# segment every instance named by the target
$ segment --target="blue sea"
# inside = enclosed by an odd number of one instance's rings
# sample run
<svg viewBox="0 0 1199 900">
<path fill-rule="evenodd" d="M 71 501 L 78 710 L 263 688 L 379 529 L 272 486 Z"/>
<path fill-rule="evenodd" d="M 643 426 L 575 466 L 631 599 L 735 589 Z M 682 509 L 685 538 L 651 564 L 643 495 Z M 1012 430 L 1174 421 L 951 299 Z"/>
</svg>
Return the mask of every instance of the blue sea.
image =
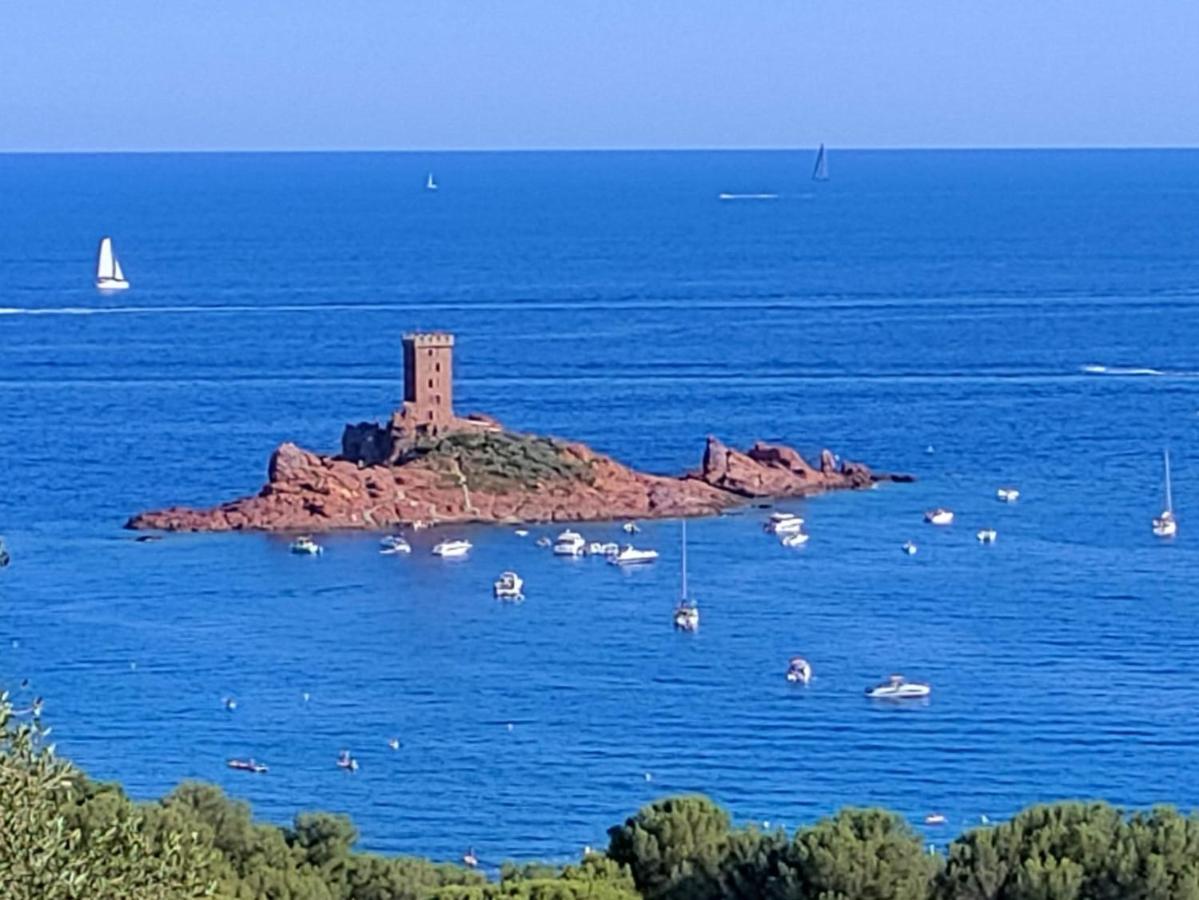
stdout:
<svg viewBox="0 0 1199 900">
<path fill-rule="evenodd" d="M 454 859 L 472 845 L 482 860 L 573 857 L 646 801 L 672 792 L 707 792 L 742 821 L 796 827 L 851 803 L 897 809 L 934 843 L 1037 801 L 1093 796 L 1128 805 L 1199 805 L 1194 697 L 1199 661 L 1199 412 L 1199 152 L 830 152 L 830 182 L 810 182 L 811 155 L 787 152 L 0 156 L 0 527 L 14 560 L 0 575 L 0 679 L 22 702 L 40 694 L 59 749 L 91 773 L 149 799 L 188 779 L 213 780 L 272 822 L 315 807 L 350 813 L 366 848 Z M 638 541 L 663 555 L 637 571 L 555 558 L 506 527 L 452 528 L 476 544 L 468 560 L 440 561 L 427 551 L 442 534 L 419 533 L 411 558 L 379 556 L 376 535 L 329 535 L 322 558 L 290 556 L 285 538 L 251 534 L 179 535 L 143 545 L 121 526 L 132 512 L 173 503 L 206 505 L 258 490 L 272 449 L 283 440 L 333 452 L 345 422 L 387 417 L 402 392 L 400 336 L 417 328 L 455 332 L 458 409 L 491 413 L 513 428 L 580 439 L 635 466 L 671 474 L 697 466 L 707 434 L 742 446 L 761 437 L 917 475 L 918 482 L 794 503 L 808 521 L 810 544 L 788 551 L 762 532 L 763 509 L 689 524 L 689 577 L 704 618 L 698 635 L 675 634 L 669 620 L 679 589 L 680 523 L 647 522 Z M 897 706 L 868 702 L 862 690 L 894 671 L 934 685 L 928 704 Z M 92 288 L 95 246 L 109 233 L 133 289 L 104 297 Z M 1171 449 L 1180 536 L 1164 543 L 1148 527 L 1163 505 L 1162 450 Z M 513 608 L 490 598 L 491 580 L 506 567 L 524 575 L 528 601 Z M 807 688 L 783 680 L 788 656 L 809 658 L 816 676 Z M 271 767 L 259 777 L 226 769 L 229 756 L 254 756 Z M 921 511 L 942 504 L 958 512 L 951 528 L 923 525 Z M 584 527 L 587 538 L 617 539 L 615 522 Z M 778 193 L 773 200 L 719 201 L 719 193 Z M 353 776 L 334 766 L 343 747 L 361 761 Z M 1023 491 L 1018 504 L 995 501 L 1005 484 Z M 994 547 L 974 540 L 983 525 L 999 530 Z"/>
</svg>

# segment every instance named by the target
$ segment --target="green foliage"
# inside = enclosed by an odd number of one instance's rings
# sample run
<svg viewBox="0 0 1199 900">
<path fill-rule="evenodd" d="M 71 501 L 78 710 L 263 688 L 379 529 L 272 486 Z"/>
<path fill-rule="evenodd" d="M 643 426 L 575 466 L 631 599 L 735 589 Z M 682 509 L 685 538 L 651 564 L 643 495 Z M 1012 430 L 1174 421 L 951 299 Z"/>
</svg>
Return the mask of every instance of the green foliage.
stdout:
<svg viewBox="0 0 1199 900">
<path fill-rule="evenodd" d="M 416 445 L 413 452 L 447 475 L 447 487 L 450 481 L 459 486 L 464 479 L 466 488 L 491 493 L 506 493 L 518 490 L 530 490 L 562 481 L 594 483 L 592 467 L 567 452 L 567 445 L 555 439 L 507 432 L 478 432 L 462 431 Z"/>
<path fill-rule="evenodd" d="M 935 861 L 924 853 L 921 840 L 901 817 L 883 810 L 850 808 L 797 833 L 789 853 L 798 884 L 798 892 L 781 896 L 818 897 L 822 900 L 923 900 L 929 895 L 930 881 L 935 871 Z"/>
<path fill-rule="evenodd" d="M 622 825 L 610 828 L 608 856 L 618 863 L 628 866 L 637 887 L 648 900 L 662 900 L 666 898 L 699 898 L 719 896 L 720 869 L 730 838 L 730 821 L 727 813 L 707 798 L 700 796 L 681 796 L 661 800 L 646 806 Z"/>
<path fill-rule="evenodd" d="M 113 788 L 91 789 L 79 773 L 57 757 L 39 720 L 17 721 L 6 693 L 0 696 L 0 883 L 8 900 L 82 900 L 86 898 L 112 898 L 116 900 L 165 900 L 211 896 L 214 886 L 210 876 L 216 858 L 195 835 L 185 832 L 155 833 L 148 827 L 142 812 Z"/>
<path fill-rule="evenodd" d="M 1065 803 L 1029 808 L 1001 826 L 975 829 L 952 843 L 946 866 L 937 883 L 937 897 L 943 900 L 1160 900 L 1199 900 L 1199 821 L 1165 807 L 1127 818 L 1105 803 Z"/>
<path fill-rule="evenodd" d="M 520 866 L 506 864 L 502 867 L 500 883 L 464 888 L 448 888 L 437 891 L 429 897 L 438 900 L 639 900 L 640 895 L 627 868 L 600 854 L 590 854 L 577 865 L 568 865 L 560 868 L 537 863 Z"/>
</svg>

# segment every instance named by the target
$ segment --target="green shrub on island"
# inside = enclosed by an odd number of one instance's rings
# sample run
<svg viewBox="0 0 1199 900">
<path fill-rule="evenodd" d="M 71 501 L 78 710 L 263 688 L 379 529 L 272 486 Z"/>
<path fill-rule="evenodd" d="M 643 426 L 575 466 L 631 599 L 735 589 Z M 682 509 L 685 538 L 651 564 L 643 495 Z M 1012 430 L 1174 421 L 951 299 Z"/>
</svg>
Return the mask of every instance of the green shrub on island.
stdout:
<svg viewBox="0 0 1199 900">
<path fill-rule="evenodd" d="M 609 848 L 569 865 L 504 864 L 497 882 L 465 867 L 412 857 L 391 857 L 354 850 L 359 834 L 346 816 L 302 812 L 289 828 L 254 822 L 248 805 L 207 784 L 183 784 L 158 802 L 134 803 L 117 785 L 93 782 L 55 754 L 35 710 L 14 711 L 6 695 L 0 695 L 0 891 L 5 900 L 182 900 L 206 897 L 243 900 L 760 900 L 1199 900 L 1199 818 L 1165 808 L 1128 815 L 1105 803 L 1063 803 L 1030 807 L 1006 823 L 973 829 L 954 839 L 945 855 L 928 853 L 915 831 L 898 815 L 879 809 L 847 809 L 793 833 L 733 827 L 727 812 L 703 796 L 670 797 L 651 803 L 609 831 Z"/>
<path fill-rule="evenodd" d="M 557 439 L 506 432 L 465 432 L 452 433 L 440 438 L 426 439 L 413 446 L 412 455 L 424 458 L 426 462 L 451 476 L 454 485 L 491 493 L 506 493 L 515 490 L 526 490 L 560 481 L 594 483 L 594 473 L 591 466 L 566 453 L 567 445 Z"/>
</svg>

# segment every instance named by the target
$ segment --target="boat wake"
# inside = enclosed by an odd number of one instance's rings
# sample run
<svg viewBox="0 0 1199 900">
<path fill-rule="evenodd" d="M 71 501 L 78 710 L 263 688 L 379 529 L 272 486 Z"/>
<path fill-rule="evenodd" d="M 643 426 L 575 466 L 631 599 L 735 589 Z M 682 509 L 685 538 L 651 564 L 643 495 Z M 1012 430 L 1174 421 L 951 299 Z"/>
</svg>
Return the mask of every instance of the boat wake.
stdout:
<svg viewBox="0 0 1199 900">
<path fill-rule="evenodd" d="M 1100 365 L 1085 365 L 1080 368 L 1084 373 L 1123 376 L 1162 376 L 1168 374 L 1162 370 L 1146 367 L 1123 367 L 1117 366 L 1111 367 Z"/>
<path fill-rule="evenodd" d="M 718 198 L 723 201 L 744 200 L 774 200 L 779 198 L 779 195 L 774 193 L 719 193 Z"/>
</svg>

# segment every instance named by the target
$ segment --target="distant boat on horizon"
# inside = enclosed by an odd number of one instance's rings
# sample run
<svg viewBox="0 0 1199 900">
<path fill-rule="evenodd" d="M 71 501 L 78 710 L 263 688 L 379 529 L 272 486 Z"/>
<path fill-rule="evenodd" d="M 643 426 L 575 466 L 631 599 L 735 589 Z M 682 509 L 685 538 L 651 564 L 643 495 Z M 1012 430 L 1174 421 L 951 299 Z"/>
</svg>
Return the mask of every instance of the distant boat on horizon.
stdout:
<svg viewBox="0 0 1199 900">
<path fill-rule="evenodd" d="M 438 186 L 434 179 L 433 172 L 428 172 L 425 187 L 425 191 L 438 191 Z"/>
<path fill-rule="evenodd" d="M 829 175 L 827 155 L 825 145 L 821 143 L 818 150 L 811 177 L 812 181 L 822 182 L 829 180 Z"/>
<path fill-rule="evenodd" d="M 100 242 L 97 255 L 96 280 L 94 285 L 101 290 L 121 290 L 129 288 L 130 284 L 125 278 L 119 262 L 113 250 L 112 241 L 109 236 L 104 236 Z"/>
</svg>

